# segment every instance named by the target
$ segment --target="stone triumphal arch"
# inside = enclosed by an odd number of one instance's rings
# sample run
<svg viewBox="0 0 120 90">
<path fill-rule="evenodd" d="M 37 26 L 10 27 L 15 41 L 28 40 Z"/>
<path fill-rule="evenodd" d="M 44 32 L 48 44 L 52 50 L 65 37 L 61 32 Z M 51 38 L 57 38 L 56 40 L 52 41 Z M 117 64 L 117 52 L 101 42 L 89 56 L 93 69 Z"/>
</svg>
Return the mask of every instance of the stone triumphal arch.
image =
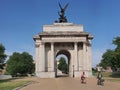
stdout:
<svg viewBox="0 0 120 90">
<path fill-rule="evenodd" d="M 43 27 L 43 31 L 37 35 L 36 35 L 33 37 L 35 42 L 36 50 L 36 60 L 35 58 L 36 66 L 36 76 L 43 78 L 52 78 L 56 77 L 56 67 L 57 67 L 55 58 L 60 54 L 63 54 L 67 56 L 69 65 L 69 77 L 80 77 L 80 76 L 82 73 L 84 71 L 88 77 L 92 75 L 91 64 L 91 40 L 94 38 L 89 33 L 84 31 L 83 26 L 84 25 L 76 25 L 72 23 L 64 22 L 66 23 L 57 23 L 57 22 L 52 25 L 44 25 Z"/>
</svg>

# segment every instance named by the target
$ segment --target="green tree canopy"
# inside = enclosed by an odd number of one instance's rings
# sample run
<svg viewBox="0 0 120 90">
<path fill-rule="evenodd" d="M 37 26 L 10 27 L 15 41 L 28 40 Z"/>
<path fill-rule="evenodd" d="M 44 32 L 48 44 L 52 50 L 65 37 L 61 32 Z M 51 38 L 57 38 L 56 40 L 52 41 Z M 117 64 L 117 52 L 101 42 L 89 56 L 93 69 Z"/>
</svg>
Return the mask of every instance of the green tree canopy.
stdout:
<svg viewBox="0 0 120 90">
<path fill-rule="evenodd" d="M 68 64 L 66 62 L 65 58 L 61 57 L 59 61 L 58 68 L 60 70 L 64 73 L 68 73 Z"/>
<path fill-rule="evenodd" d="M 99 65 L 106 69 L 107 66 L 112 66 L 112 62 L 113 62 L 115 58 L 114 51 L 109 49 L 102 55 L 102 59 L 100 64 Z"/>
<path fill-rule="evenodd" d="M 113 44 L 117 46 L 115 50 L 120 50 L 120 37 L 116 37 L 115 39 L 114 37 Z"/>
<path fill-rule="evenodd" d="M 120 37 L 116 37 L 115 39 L 114 37 L 113 44 L 116 45 L 116 48 L 113 50 L 108 49 L 102 56 L 102 60 L 101 61 L 99 64 L 99 66 L 103 66 L 101 67 L 106 68 L 108 66 L 110 66 L 113 70 L 117 71 L 115 70 L 120 69 Z"/>
<path fill-rule="evenodd" d="M 14 52 L 13 55 L 12 54 L 7 62 L 7 66 L 6 69 L 8 73 L 14 76 L 17 76 L 17 74 L 24 75 L 30 74 L 34 72 L 34 66 L 32 57 L 29 53 L 25 52 L 24 52 L 21 54 L 17 52 Z"/>
<path fill-rule="evenodd" d="M 114 37 L 113 44 L 116 45 L 115 52 L 114 50 L 115 54 L 115 61 L 112 63 L 114 63 L 116 68 L 115 69 L 119 68 L 120 70 L 120 37 L 116 37 L 115 39 Z"/>
<path fill-rule="evenodd" d="M 2 66 L 5 61 L 5 60 L 7 56 L 5 53 L 5 48 L 1 43 L 0 46 L 0 69 L 4 68 Z"/>
</svg>

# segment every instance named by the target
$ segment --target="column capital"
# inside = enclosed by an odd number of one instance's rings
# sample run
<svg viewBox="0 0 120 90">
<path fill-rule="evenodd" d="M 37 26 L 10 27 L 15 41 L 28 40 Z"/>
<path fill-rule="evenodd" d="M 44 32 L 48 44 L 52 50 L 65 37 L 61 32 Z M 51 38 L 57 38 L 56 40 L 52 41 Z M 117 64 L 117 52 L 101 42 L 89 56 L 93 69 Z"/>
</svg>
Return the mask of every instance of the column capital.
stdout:
<svg viewBox="0 0 120 90">
<path fill-rule="evenodd" d="M 51 44 L 54 44 L 54 42 L 51 42 Z"/>
<path fill-rule="evenodd" d="M 79 42 L 74 42 L 74 44 L 77 44 Z"/>
<path fill-rule="evenodd" d="M 91 40 L 87 40 L 89 41 L 87 43 L 90 47 L 92 42 L 91 41 Z"/>
<path fill-rule="evenodd" d="M 87 41 L 85 41 L 81 43 L 86 44 L 87 44 Z"/>
<path fill-rule="evenodd" d="M 35 47 L 37 48 L 41 45 L 39 43 L 35 43 Z"/>
<path fill-rule="evenodd" d="M 44 42 L 40 42 L 40 47 L 44 47 L 45 45 L 45 43 Z"/>
<path fill-rule="evenodd" d="M 46 43 L 44 42 L 39 43 L 43 45 Z"/>
</svg>

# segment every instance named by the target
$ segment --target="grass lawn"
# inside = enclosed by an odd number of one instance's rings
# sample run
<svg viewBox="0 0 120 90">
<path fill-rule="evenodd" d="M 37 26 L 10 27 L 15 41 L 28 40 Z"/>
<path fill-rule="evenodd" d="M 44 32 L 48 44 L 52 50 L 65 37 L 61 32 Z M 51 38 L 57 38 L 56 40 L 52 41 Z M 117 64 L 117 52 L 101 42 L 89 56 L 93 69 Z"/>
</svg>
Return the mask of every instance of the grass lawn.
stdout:
<svg viewBox="0 0 120 90">
<path fill-rule="evenodd" d="M 17 78 L 15 79 L 16 78 L 12 79 L 0 80 L 0 90 L 12 90 L 18 87 L 28 83 L 28 82 L 32 82 L 28 79 L 24 78 Z"/>
<path fill-rule="evenodd" d="M 120 72 L 102 72 L 103 76 L 104 79 L 107 80 L 115 82 L 120 82 Z M 96 76 L 97 76 L 98 73 L 93 73 L 95 77 Z"/>
<path fill-rule="evenodd" d="M 106 76 L 105 80 L 108 80 L 114 82 L 120 82 L 120 78 L 107 78 Z"/>
</svg>

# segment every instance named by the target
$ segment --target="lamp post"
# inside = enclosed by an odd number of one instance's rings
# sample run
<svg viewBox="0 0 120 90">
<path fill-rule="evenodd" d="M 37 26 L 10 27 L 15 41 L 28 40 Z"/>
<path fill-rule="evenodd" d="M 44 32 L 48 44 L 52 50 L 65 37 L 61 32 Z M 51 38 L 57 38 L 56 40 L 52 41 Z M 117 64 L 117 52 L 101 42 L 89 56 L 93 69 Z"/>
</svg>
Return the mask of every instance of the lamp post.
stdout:
<svg viewBox="0 0 120 90">
<path fill-rule="evenodd" d="M 74 77 L 74 64 L 73 66 L 73 79 Z"/>
</svg>

